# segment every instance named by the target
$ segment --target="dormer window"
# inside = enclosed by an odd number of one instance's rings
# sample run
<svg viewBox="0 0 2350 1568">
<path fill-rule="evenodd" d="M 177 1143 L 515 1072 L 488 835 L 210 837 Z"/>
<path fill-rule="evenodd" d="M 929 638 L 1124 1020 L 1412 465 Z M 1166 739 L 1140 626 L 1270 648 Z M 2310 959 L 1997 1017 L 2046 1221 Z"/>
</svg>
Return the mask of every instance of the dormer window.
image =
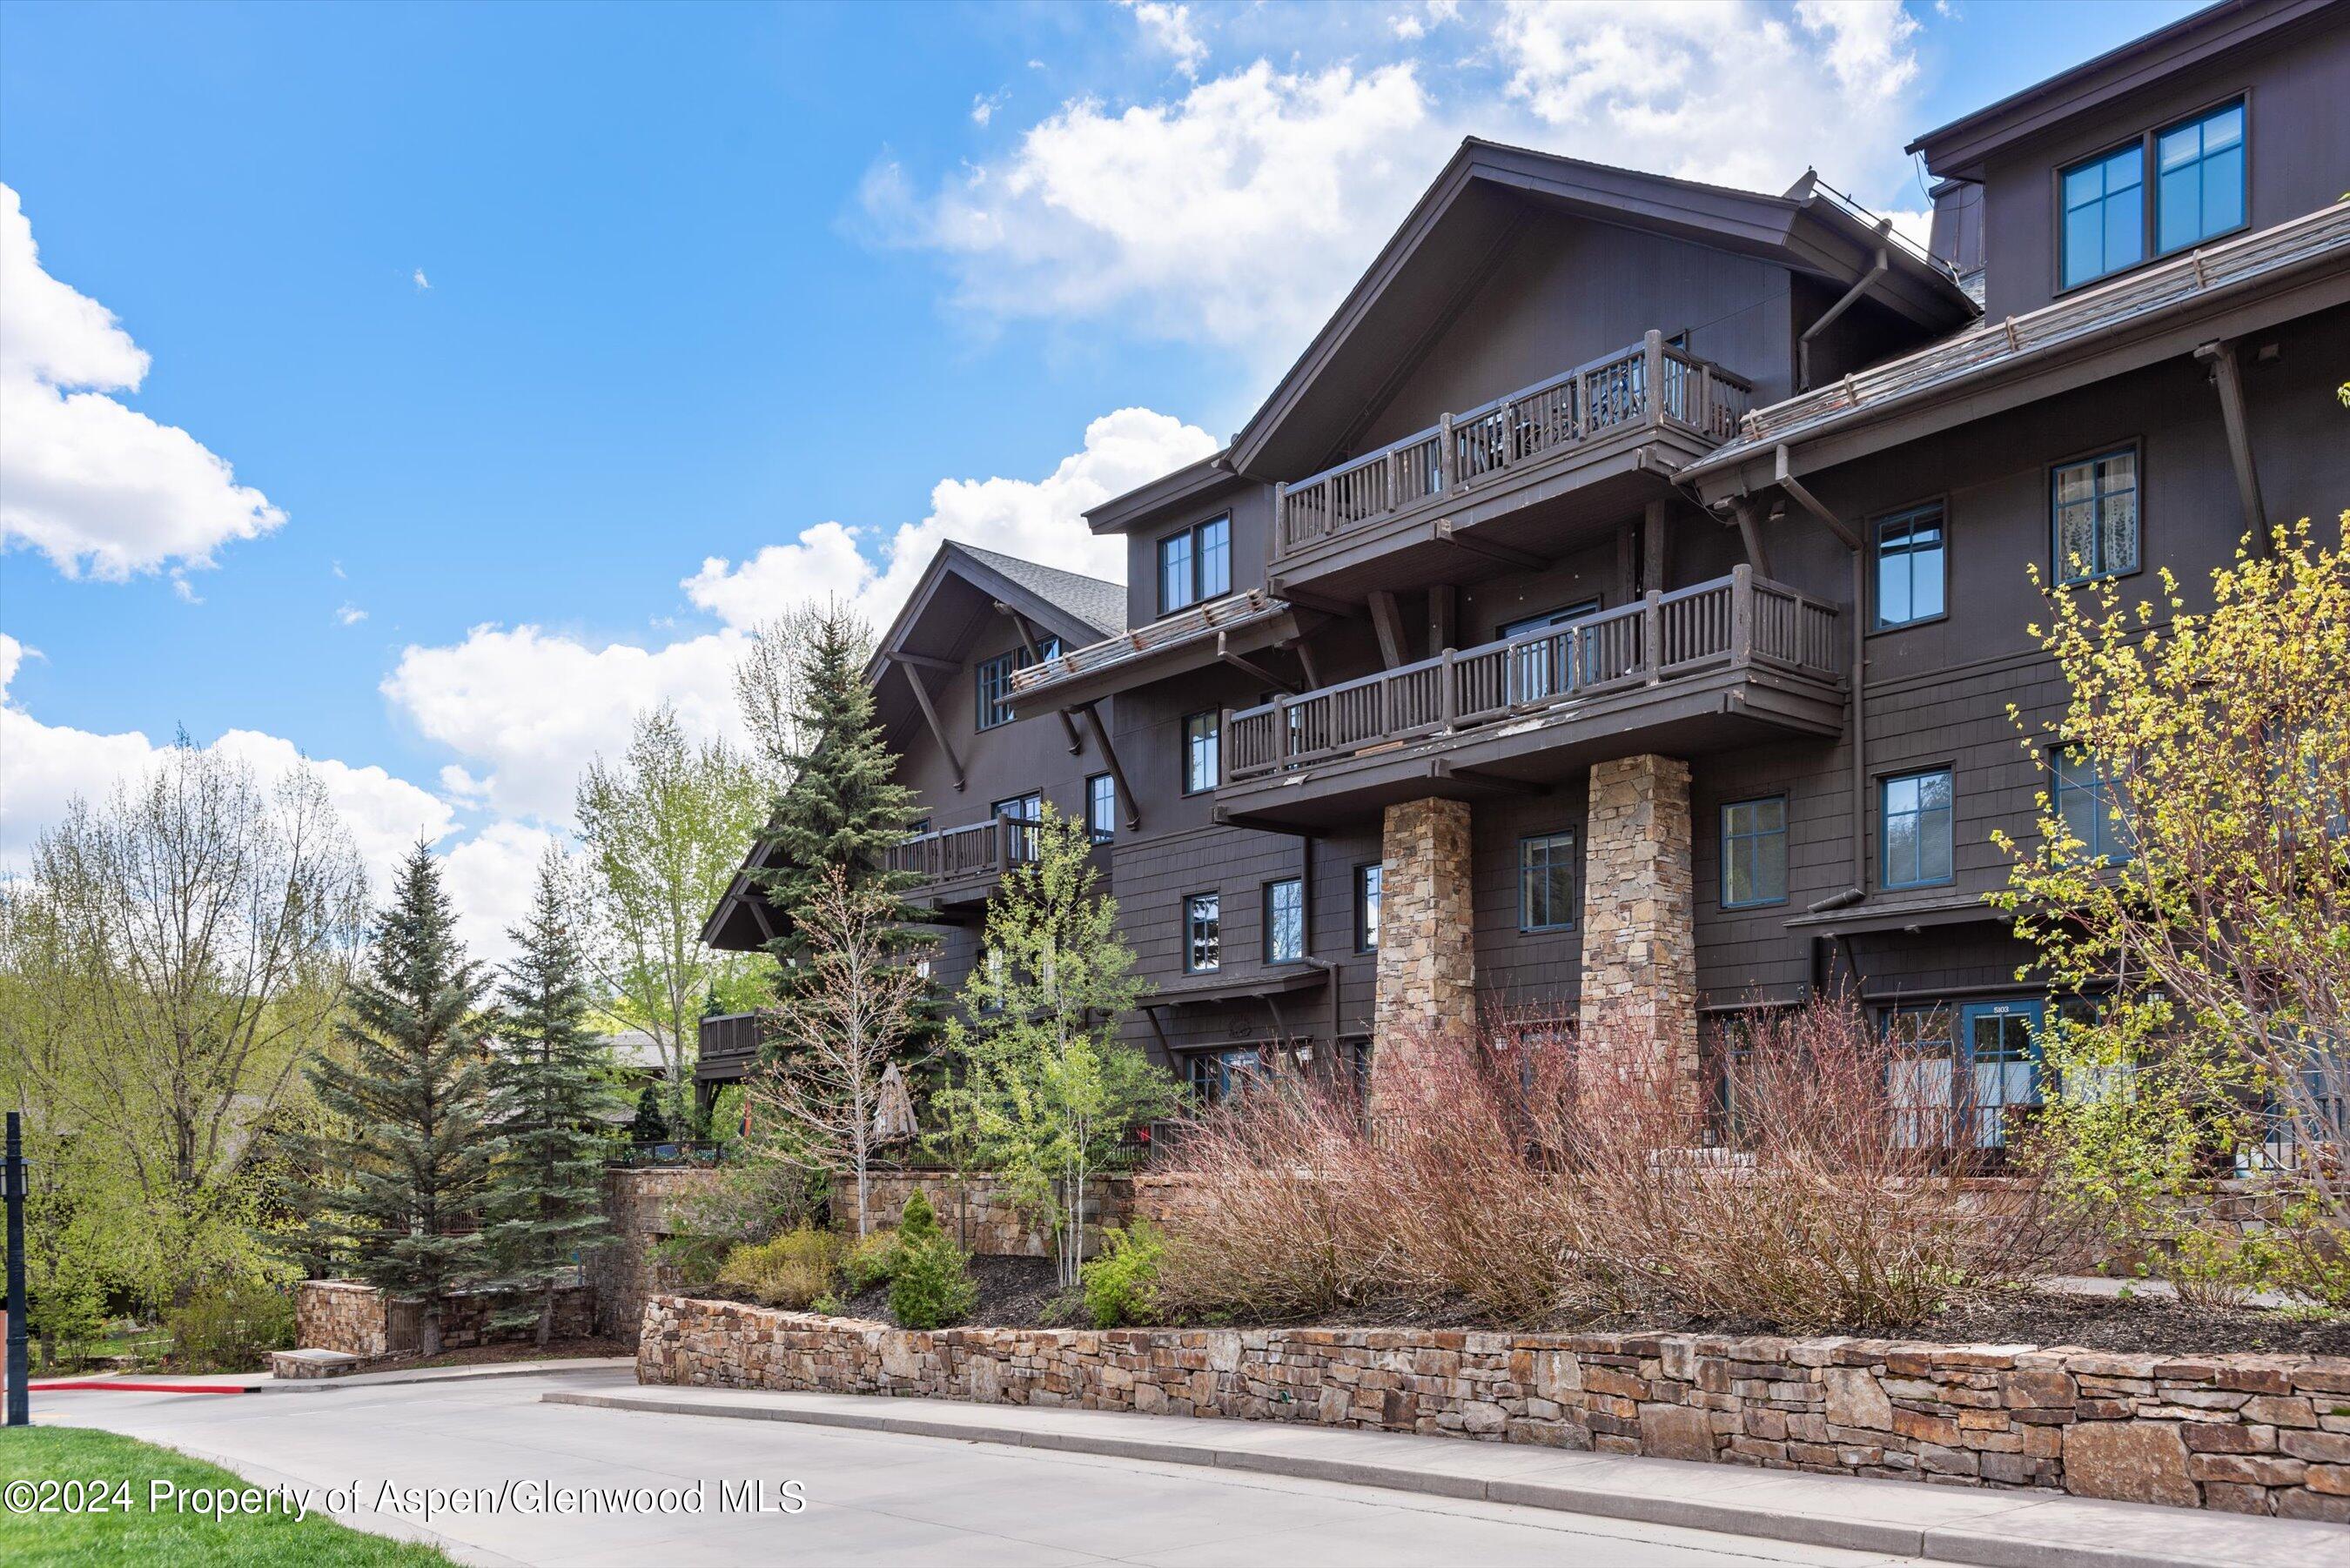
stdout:
<svg viewBox="0 0 2350 1568">
<path fill-rule="evenodd" d="M 2062 171 L 2059 179 L 2062 209 L 2061 286 L 2071 288 L 2126 269 L 2156 255 L 2168 254 L 2245 226 L 2245 103 L 2241 99 L 2154 132 Z M 2150 165 L 2156 176 L 2149 200 L 2147 174 Z"/>
<path fill-rule="evenodd" d="M 1230 516 L 1213 518 L 1159 539 L 1158 546 L 1160 615 L 1165 616 L 1204 601 L 1222 597 L 1231 592 Z"/>
</svg>

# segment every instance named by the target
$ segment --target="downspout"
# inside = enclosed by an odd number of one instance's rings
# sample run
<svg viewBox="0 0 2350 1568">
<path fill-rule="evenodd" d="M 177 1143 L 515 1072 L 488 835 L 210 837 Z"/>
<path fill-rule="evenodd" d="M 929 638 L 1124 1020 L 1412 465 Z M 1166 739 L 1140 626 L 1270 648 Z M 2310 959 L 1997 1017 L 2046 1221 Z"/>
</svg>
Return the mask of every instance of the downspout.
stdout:
<svg viewBox="0 0 2350 1568">
<path fill-rule="evenodd" d="M 1812 388 L 1811 354 L 1814 338 L 1835 322 L 1868 290 L 1873 284 L 1889 269 L 1889 254 L 1887 248 L 1879 246 L 1871 267 L 1861 275 L 1846 292 L 1799 336 L 1797 391 L 1807 391 Z"/>
<path fill-rule="evenodd" d="M 1851 661 L 1852 744 L 1850 822 L 1852 883 L 1846 889 L 1809 906 L 1810 912 L 1822 912 L 1859 903 L 1866 898 L 1867 801 L 1866 668 L 1866 563 L 1861 537 L 1827 508 L 1794 475 L 1788 447 L 1782 443 L 1775 452 L 1774 478 L 1779 486 L 1842 541 L 1850 552 L 1852 600 Z"/>
</svg>

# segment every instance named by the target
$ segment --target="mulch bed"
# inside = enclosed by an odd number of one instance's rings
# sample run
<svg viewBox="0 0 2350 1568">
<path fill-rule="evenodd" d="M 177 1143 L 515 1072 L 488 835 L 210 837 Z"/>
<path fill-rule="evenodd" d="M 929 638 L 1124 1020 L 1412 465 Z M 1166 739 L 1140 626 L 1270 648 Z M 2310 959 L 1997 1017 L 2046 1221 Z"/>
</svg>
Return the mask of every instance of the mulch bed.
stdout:
<svg viewBox="0 0 2350 1568">
<path fill-rule="evenodd" d="M 1872 1337 L 1949 1344 L 1981 1343 L 2066 1345 L 2121 1353 L 2201 1355 L 2230 1351 L 2350 1355 L 2350 1318 L 2313 1319 L 2253 1308 L 2206 1309 L 2156 1296 L 2118 1299 L 2033 1292 L 2017 1292 L 1951 1307 L 1925 1323 L 1902 1328 L 1858 1324 L 1832 1331 Z M 979 1256 L 971 1262 L 981 1301 L 968 1326 L 1062 1327 L 1087 1325 L 1082 1303 L 1059 1292 L 1051 1260 Z M 1650 1331 L 1756 1334 L 1787 1332 L 1768 1324 L 1652 1312 L 1631 1316 L 1564 1320 L 1544 1326 L 1551 1331 Z M 1398 1303 L 1348 1313 L 1337 1326 L 1471 1329 L 1507 1329 L 1467 1307 Z M 886 1284 L 844 1303 L 842 1316 L 891 1323 Z M 1211 1326 L 1307 1326 L 1232 1321 Z"/>
</svg>

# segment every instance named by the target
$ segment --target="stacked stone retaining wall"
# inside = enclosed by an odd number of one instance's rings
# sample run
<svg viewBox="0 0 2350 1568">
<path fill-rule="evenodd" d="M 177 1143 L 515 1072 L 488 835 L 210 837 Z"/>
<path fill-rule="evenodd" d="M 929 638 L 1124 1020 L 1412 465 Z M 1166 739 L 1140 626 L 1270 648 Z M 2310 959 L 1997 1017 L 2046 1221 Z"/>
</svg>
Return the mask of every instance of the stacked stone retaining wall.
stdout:
<svg viewBox="0 0 2350 1568">
<path fill-rule="evenodd" d="M 422 1303 L 415 1298 L 388 1298 L 380 1289 L 351 1281 L 307 1281 L 296 1286 L 296 1314 L 297 1348 L 338 1351 L 367 1360 L 416 1353 L 421 1349 Z M 513 1303 L 510 1296 L 498 1293 L 466 1290 L 443 1297 L 441 1317 L 442 1349 L 451 1350 L 536 1338 L 536 1325 L 499 1328 L 492 1321 L 497 1311 Z M 557 1290 L 553 1334 L 556 1338 L 586 1337 L 595 1331 L 595 1293 L 590 1284 L 565 1286 Z"/>
<path fill-rule="evenodd" d="M 674 1296 L 648 1300 L 637 1368 L 640 1383 L 877 1394 L 1320 1424 L 1967 1486 L 2062 1490 L 2086 1496 L 2350 1522 L 2350 1359 L 2284 1355 L 2129 1355 L 2026 1345 L 1949 1345 L 1853 1338 L 1733 1337 L 1669 1334 L 1517 1334 L 1414 1329 L 1117 1330 L 953 1329 L 931 1333 Z"/>
</svg>

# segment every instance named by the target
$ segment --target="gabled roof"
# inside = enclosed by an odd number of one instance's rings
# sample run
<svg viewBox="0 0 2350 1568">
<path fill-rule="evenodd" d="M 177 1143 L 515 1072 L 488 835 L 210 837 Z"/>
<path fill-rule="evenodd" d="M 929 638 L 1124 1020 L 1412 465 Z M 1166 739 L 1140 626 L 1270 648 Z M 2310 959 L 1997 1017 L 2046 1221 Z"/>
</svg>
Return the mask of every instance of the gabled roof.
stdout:
<svg viewBox="0 0 2350 1568">
<path fill-rule="evenodd" d="M 1091 642 L 1123 629 L 1126 590 L 1122 585 L 951 540 L 941 545 L 890 625 L 878 639 L 868 674 L 878 684 L 897 652 L 953 658 L 972 628 L 974 604 L 1002 603 L 1068 646 Z M 954 613 L 950 601 L 960 597 L 962 614 Z"/>
<path fill-rule="evenodd" d="M 1123 629 L 1125 623 L 1126 588 L 1122 585 L 972 545 L 962 545 L 955 546 L 1028 589 L 1041 599 L 1052 603 L 1098 632 L 1108 634 Z"/>
<path fill-rule="evenodd" d="M 2343 0 L 2222 0 L 1916 138 L 1905 151 L 1924 156 L 1929 171 L 1939 177 L 1977 177 L 1986 158 L 2080 114 L 2103 108 L 2141 89 L 2155 87 L 2177 73 L 2241 51 L 2273 43 L 2279 31 L 2334 13 L 2329 26 L 2350 17 Z"/>
<path fill-rule="evenodd" d="M 1876 301 L 1938 336 L 1968 324 L 1979 313 L 1946 266 L 1892 239 L 1891 231 L 1807 176 L 1785 195 L 1772 196 L 1607 166 L 1468 138 L 1333 315 L 1231 444 L 1232 465 L 1260 479 L 1293 477 L 1325 466 L 1363 406 L 1364 389 L 1391 385 L 1481 284 L 1527 217 L 1539 211 L 1559 212 L 1779 262 L 1797 271 L 1846 283 L 1856 280 L 1886 248 L 1890 269 L 1871 293 Z M 1350 390 L 1318 409 L 1312 389 L 1327 376 Z"/>
</svg>

